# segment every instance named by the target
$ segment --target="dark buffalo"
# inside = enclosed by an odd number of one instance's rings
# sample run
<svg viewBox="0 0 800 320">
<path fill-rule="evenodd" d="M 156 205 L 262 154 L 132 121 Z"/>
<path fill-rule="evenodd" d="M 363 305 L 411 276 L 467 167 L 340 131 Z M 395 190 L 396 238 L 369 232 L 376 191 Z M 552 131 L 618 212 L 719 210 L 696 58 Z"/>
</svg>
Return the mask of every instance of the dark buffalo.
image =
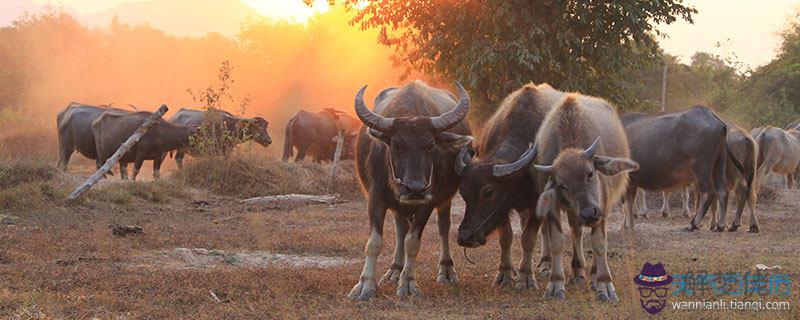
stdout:
<svg viewBox="0 0 800 320">
<path fill-rule="evenodd" d="M 562 260 L 565 241 L 561 221 L 561 211 L 566 211 L 573 239 L 573 256 L 572 260 L 573 280 L 579 284 L 585 283 L 585 261 L 582 242 L 583 228 L 590 228 L 590 240 L 594 261 L 590 274 L 590 280 L 599 300 L 617 302 L 618 298 L 613 283 L 607 256 L 607 216 L 624 193 L 628 182 L 628 172 L 638 169 L 638 164 L 630 159 L 628 141 L 615 109 L 602 99 L 571 93 L 549 112 L 535 139 L 540 151 L 533 168 L 549 177 L 537 202 L 536 215 L 540 218 L 548 217 L 542 231 L 549 240 L 552 268 L 550 280 L 545 293 L 545 298 L 565 299 L 565 278 Z M 537 182 L 543 185 L 545 180 L 541 179 Z"/>
<path fill-rule="evenodd" d="M 98 118 L 105 112 L 122 115 L 128 113 L 128 111 L 112 108 L 108 106 L 93 106 L 72 102 L 62 111 L 57 114 L 57 124 L 59 144 L 59 154 L 58 167 L 65 171 L 72 154 L 76 150 L 81 154 L 88 158 L 95 160 L 97 169 L 104 163 L 98 158 L 94 135 L 92 131 L 92 122 Z"/>
<path fill-rule="evenodd" d="M 737 210 L 733 221 L 728 231 L 736 231 L 741 224 L 741 220 L 745 205 L 747 205 L 750 213 L 750 224 L 748 232 L 759 233 L 759 225 L 757 217 L 755 213 L 756 195 L 754 188 L 757 172 L 757 162 L 758 148 L 756 142 L 743 129 L 732 123 L 728 123 L 727 147 L 736 159 L 744 167 L 744 173 L 737 170 L 732 158 L 729 158 L 726 168 L 726 178 L 727 188 L 729 192 L 734 192 L 737 197 Z M 716 216 L 715 211 L 712 211 L 712 218 L 710 226 L 712 229 L 716 227 Z"/>
<path fill-rule="evenodd" d="M 213 130 L 214 134 L 219 136 L 214 139 L 218 141 L 224 141 L 221 147 L 224 154 L 232 151 L 235 146 L 234 143 L 246 140 L 252 140 L 265 147 L 267 147 L 273 142 L 268 133 L 268 123 L 263 117 L 247 118 L 243 118 L 237 117 L 223 110 L 213 109 L 213 116 L 219 116 L 224 127 Z M 194 110 L 182 108 L 167 121 L 175 125 L 196 128 L 205 125 L 209 122 L 214 123 L 207 116 L 210 111 L 200 110 Z M 197 155 L 198 153 L 187 147 L 183 147 L 177 151 L 175 158 L 178 167 L 182 168 L 183 160 L 186 154 Z M 229 139 L 220 136 L 226 132 L 231 135 L 233 139 Z"/>
<path fill-rule="evenodd" d="M 471 248 L 486 244 L 486 236 L 496 230 L 500 232 L 501 259 L 498 273 L 493 284 L 499 286 L 515 286 L 520 289 L 536 288 L 536 282 L 532 270 L 532 255 L 541 221 L 531 217 L 540 191 L 535 188 L 535 178 L 529 167 L 537 152 L 529 148 L 535 141 L 536 134 L 552 104 L 562 93 L 545 84 L 539 85 L 529 84 L 508 95 L 487 123 L 481 135 L 474 160 L 471 150 L 464 149 L 458 159 L 456 171 L 462 175 L 459 191 L 466 204 L 464 218 L 459 228 L 458 245 Z M 510 220 L 510 209 L 518 211 L 523 232 L 521 239 L 523 255 L 519 265 L 519 275 L 516 280 L 511 258 L 511 247 L 513 236 Z M 549 253 L 541 259 L 549 261 Z"/>
<path fill-rule="evenodd" d="M 333 159 L 339 131 L 344 130 L 344 152 L 342 158 L 353 158 L 353 143 L 361 125 L 358 120 L 337 110 L 328 108 L 316 113 L 299 110 L 286 124 L 283 154 L 282 160 L 286 162 L 293 154 L 293 149 L 297 147 L 297 154 L 294 162 L 302 162 L 307 154 L 313 157 L 314 162 Z"/>
<path fill-rule="evenodd" d="M 415 276 L 416 260 L 424 227 L 433 209 L 437 208 L 441 249 L 437 282 L 453 283 L 458 280 L 450 254 L 448 238 L 450 226 L 450 214 L 451 200 L 458 188 L 459 177 L 455 170 L 455 161 L 460 147 L 470 142 L 469 129 L 462 120 L 466 117 L 469 106 L 469 97 L 465 89 L 457 83 L 460 99 L 458 103 L 448 91 L 431 87 L 421 81 L 414 81 L 401 88 L 388 88 L 378 95 L 374 111 L 370 111 L 364 103 L 363 96 L 366 86 L 357 93 L 355 100 L 356 114 L 369 130 L 361 130 L 358 137 L 356 156 L 357 171 L 363 189 L 368 197 L 368 207 L 370 223 L 370 236 L 366 246 L 366 261 L 359 280 L 350 293 L 349 298 L 364 300 L 374 296 L 377 288 L 376 274 L 375 270 L 378 256 L 383 244 L 383 228 L 386 212 L 390 209 L 394 212 L 397 231 L 397 239 L 393 264 L 380 281 L 398 281 L 397 296 L 420 295 Z"/>
<path fill-rule="evenodd" d="M 155 178 L 159 178 L 160 168 L 165 152 L 187 147 L 189 140 L 189 136 L 195 132 L 196 128 L 175 125 L 158 118 L 158 120 L 123 157 L 119 160 L 122 179 L 127 179 L 127 163 L 134 162 L 132 177 L 134 181 L 142 165 L 145 160 L 153 160 L 153 173 Z M 96 119 L 91 126 L 95 138 L 99 160 L 103 163 L 114 154 L 117 150 L 153 113 L 147 112 L 139 112 L 124 114 L 106 112 Z"/>
<path fill-rule="evenodd" d="M 630 114 L 621 118 L 630 143 L 632 159 L 640 164 L 640 169 L 630 175 L 631 179 L 625 199 L 627 212 L 624 216 L 623 227 L 633 229 L 633 203 L 636 196 L 637 187 L 649 191 L 678 190 L 695 183 L 701 205 L 686 230 L 696 230 L 714 199 L 718 199 L 720 210 L 719 225 L 713 230 L 722 231 L 727 208 L 726 165 L 730 157 L 739 172 L 744 170 L 741 165 L 728 149 L 726 144 L 728 125 L 707 107 L 696 106 L 686 110 L 658 115 Z"/>
</svg>

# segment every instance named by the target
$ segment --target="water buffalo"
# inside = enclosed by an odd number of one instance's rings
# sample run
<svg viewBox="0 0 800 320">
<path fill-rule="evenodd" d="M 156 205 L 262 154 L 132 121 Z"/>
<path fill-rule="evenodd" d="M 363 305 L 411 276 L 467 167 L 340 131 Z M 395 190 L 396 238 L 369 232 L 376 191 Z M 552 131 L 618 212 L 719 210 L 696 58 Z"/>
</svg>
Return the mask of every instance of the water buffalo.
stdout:
<svg viewBox="0 0 800 320">
<path fill-rule="evenodd" d="M 758 147 L 758 176 L 763 182 L 769 173 L 773 172 L 785 176 L 786 185 L 790 190 L 793 186 L 795 181 L 798 177 L 798 171 L 800 163 L 800 131 L 792 129 L 788 130 L 772 127 L 766 127 L 757 135 L 756 140 Z"/>
<path fill-rule="evenodd" d="M 496 230 L 500 233 L 501 258 L 498 273 L 493 284 L 499 286 L 514 286 L 520 289 L 529 289 L 538 287 L 532 271 L 532 255 L 541 221 L 532 217 L 540 190 L 536 189 L 534 173 L 529 170 L 537 151 L 528 147 L 535 142 L 536 135 L 547 113 L 563 94 L 546 84 L 539 85 L 527 84 L 509 95 L 486 124 L 477 147 L 477 153 L 473 160 L 472 150 L 465 147 L 456 162 L 456 171 L 462 175 L 459 191 L 466 204 L 464 218 L 459 228 L 458 244 L 462 246 L 471 248 L 486 244 L 486 236 Z M 515 272 L 511 259 L 511 247 L 513 236 L 510 220 L 510 209 L 516 210 L 521 218 L 523 256 L 519 264 L 519 277 L 515 279 Z M 549 253 L 543 253 L 542 262 L 549 260 Z"/>
<path fill-rule="evenodd" d="M 180 126 L 159 119 L 119 161 L 120 165 L 121 179 L 127 179 L 127 164 L 134 161 L 134 167 L 131 178 L 135 180 L 142 165 L 145 160 L 153 160 L 153 172 L 155 179 L 159 178 L 161 164 L 163 160 L 163 154 L 169 151 L 187 147 L 189 140 L 189 136 L 195 133 L 197 129 L 192 127 Z M 146 120 L 153 113 L 144 111 L 125 114 L 121 114 L 110 112 L 105 112 L 93 122 L 91 126 L 95 139 L 99 159 L 103 163 L 114 154 L 117 150 Z"/>
<path fill-rule="evenodd" d="M 676 190 L 695 183 L 698 191 L 700 204 L 694 218 L 685 230 L 689 231 L 696 230 L 714 199 L 719 199 L 720 215 L 720 224 L 714 230 L 723 231 L 727 200 L 726 176 L 725 169 L 729 156 L 740 173 L 743 169 L 726 145 L 728 127 L 724 121 L 706 107 L 696 106 L 686 110 L 658 115 L 630 114 L 622 118 L 626 133 L 630 142 L 632 158 L 640 164 L 640 169 L 630 175 L 630 182 L 625 201 L 627 209 L 623 221 L 623 228 L 634 229 L 633 206 L 637 188 L 653 191 Z"/>
<path fill-rule="evenodd" d="M 737 211 L 731 226 L 727 231 L 736 231 L 741 224 L 742 214 L 746 204 L 750 213 L 750 226 L 748 232 L 759 233 L 759 224 L 755 213 L 756 197 L 754 185 L 757 174 L 757 162 L 758 148 L 756 142 L 744 130 L 732 123 L 728 123 L 727 147 L 736 159 L 744 167 L 744 174 L 736 169 L 733 163 L 733 159 L 729 158 L 726 168 L 726 178 L 727 188 L 729 192 L 733 191 L 737 197 Z M 712 210 L 712 217 L 710 226 L 713 230 L 717 224 L 715 210 Z"/>
<path fill-rule="evenodd" d="M 103 163 L 98 157 L 95 142 L 95 138 L 91 126 L 92 122 L 102 115 L 105 112 L 122 115 L 128 113 L 128 111 L 112 108 L 108 106 L 93 106 L 72 102 L 62 111 L 57 114 L 57 123 L 59 146 L 59 156 L 58 165 L 61 170 L 66 171 L 68 163 L 73 152 L 77 150 L 81 154 L 88 158 L 95 160 L 98 170 Z"/>
<path fill-rule="evenodd" d="M 573 239 L 573 281 L 578 284 L 585 283 L 585 261 L 582 242 L 583 228 L 591 228 L 590 240 L 594 259 L 590 274 L 591 283 L 599 300 L 617 303 L 618 299 L 607 260 L 607 216 L 625 191 L 628 180 L 628 172 L 638 168 L 638 164 L 630 158 L 628 141 L 615 109 L 602 99 L 574 94 L 570 94 L 550 111 L 540 129 L 536 139 L 539 151 L 534 169 L 549 177 L 537 204 L 536 217 L 547 218 L 542 231 L 549 240 L 552 268 L 550 272 L 550 280 L 545 293 L 546 298 L 565 299 L 565 278 L 562 260 L 565 239 L 561 223 L 561 210 L 566 211 Z"/>
<path fill-rule="evenodd" d="M 374 297 L 377 287 L 375 270 L 378 256 L 383 246 L 383 227 L 386 213 L 390 208 L 395 214 L 395 219 L 397 239 L 393 264 L 380 281 L 399 282 L 395 295 L 402 297 L 421 294 L 415 278 L 416 260 L 424 227 L 433 209 L 437 209 L 441 250 L 437 281 L 441 283 L 457 283 L 457 276 L 450 254 L 448 238 L 450 226 L 450 214 L 451 200 L 458 188 L 459 177 L 455 170 L 455 160 L 460 147 L 472 141 L 467 125 L 463 120 L 467 114 L 470 100 L 466 90 L 456 82 L 460 99 L 458 103 L 448 91 L 431 87 L 421 81 L 414 81 L 401 88 L 389 88 L 379 93 L 373 113 L 364 103 L 363 96 L 366 86 L 359 90 L 355 99 L 356 114 L 368 129 L 359 131 L 356 154 L 356 168 L 361 185 L 367 196 L 370 225 L 370 236 L 365 248 L 366 260 L 359 280 L 349 294 L 350 298 L 362 300 Z"/>
<path fill-rule="evenodd" d="M 224 155 L 232 151 L 236 143 L 246 140 L 253 140 L 264 147 L 268 147 L 272 142 L 272 140 L 268 133 L 268 123 L 263 117 L 247 118 L 243 118 L 237 117 L 223 110 L 213 109 L 214 115 L 218 115 L 224 127 L 213 131 L 217 141 L 223 141 L 221 147 Z M 207 119 L 208 110 L 194 110 L 182 108 L 167 121 L 175 125 L 197 128 L 214 119 Z M 187 153 L 191 155 L 198 155 L 197 151 L 187 146 L 178 149 L 175 158 L 178 168 L 182 168 L 184 158 Z M 222 137 L 227 132 L 232 137 Z"/>
<path fill-rule="evenodd" d="M 339 130 L 344 130 L 345 140 L 343 158 L 353 158 L 353 143 L 361 125 L 358 120 L 337 110 L 328 108 L 316 113 L 312 113 L 301 109 L 286 123 L 284 146 L 282 161 L 286 162 L 293 154 L 293 149 L 297 147 L 297 154 L 294 162 L 302 162 L 308 152 L 313 158 L 314 162 L 333 159 Z"/>
</svg>

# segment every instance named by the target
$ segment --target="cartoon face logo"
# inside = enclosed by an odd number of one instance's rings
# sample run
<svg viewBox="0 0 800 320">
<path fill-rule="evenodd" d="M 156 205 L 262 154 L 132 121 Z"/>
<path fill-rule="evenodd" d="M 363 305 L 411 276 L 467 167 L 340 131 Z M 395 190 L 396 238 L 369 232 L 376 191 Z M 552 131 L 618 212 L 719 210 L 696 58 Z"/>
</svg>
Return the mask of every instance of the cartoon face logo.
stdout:
<svg viewBox="0 0 800 320">
<path fill-rule="evenodd" d="M 672 276 L 667 274 L 662 263 L 658 263 L 654 265 L 647 262 L 643 265 L 641 273 L 632 280 L 639 286 L 640 302 L 643 309 L 650 314 L 656 314 L 665 308 L 669 293 L 670 285 L 673 280 Z"/>
</svg>

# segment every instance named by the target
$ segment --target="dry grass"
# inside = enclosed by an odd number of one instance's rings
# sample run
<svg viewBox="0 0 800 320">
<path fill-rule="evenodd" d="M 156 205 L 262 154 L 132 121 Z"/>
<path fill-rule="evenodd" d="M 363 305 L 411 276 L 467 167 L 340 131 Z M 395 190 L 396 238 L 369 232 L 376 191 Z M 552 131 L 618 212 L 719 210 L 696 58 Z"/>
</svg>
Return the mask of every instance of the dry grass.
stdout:
<svg viewBox="0 0 800 320">
<path fill-rule="evenodd" d="M 175 174 L 176 178 L 186 184 L 195 187 L 212 191 L 222 195 L 243 198 L 257 196 L 297 193 L 306 194 L 338 194 L 348 199 L 360 198 L 361 193 L 356 180 L 352 162 L 342 162 L 338 170 L 336 183 L 331 185 L 330 177 L 332 164 L 290 163 L 284 163 L 271 159 L 254 155 L 238 155 L 228 158 L 216 157 L 194 158 L 189 160 L 187 165 Z"/>
</svg>

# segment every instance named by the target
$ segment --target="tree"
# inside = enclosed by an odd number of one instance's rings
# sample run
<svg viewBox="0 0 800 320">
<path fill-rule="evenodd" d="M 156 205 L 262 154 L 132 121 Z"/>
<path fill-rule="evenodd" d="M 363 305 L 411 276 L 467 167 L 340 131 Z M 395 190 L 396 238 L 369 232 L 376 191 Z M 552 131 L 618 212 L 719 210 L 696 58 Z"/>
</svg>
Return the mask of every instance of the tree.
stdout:
<svg viewBox="0 0 800 320">
<path fill-rule="evenodd" d="M 459 80 L 469 88 L 476 103 L 478 122 L 492 112 L 492 106 L 509 92 L 528 82 L 547 82 L 563 90 L 574 90 L 605 97 L 622 107 L 632 107 L 638 104 L 633 88 L 637 79 L 630 77 L 631 73 L 657 60 L 660 55 L 655 38 L 659 34 L 654 25 L 672 23 L 679 18 L 690 21 L 695 10 L 682 4 L 682 0 L 651 1 L 631 0 L 608 1 L 604 0 L 546 0 L 524 1 L 486 0 L 447 1 L 413 0 L 368 0 L 364 6 L 362 0 L 346 0 L 346 6 L 361 6 L 352 22 L 362 27 L 380 29 L 380 42 L 395 49 L 395 59 L 418 71 L 437 76 L 444 80 Z"/>
</svg>

